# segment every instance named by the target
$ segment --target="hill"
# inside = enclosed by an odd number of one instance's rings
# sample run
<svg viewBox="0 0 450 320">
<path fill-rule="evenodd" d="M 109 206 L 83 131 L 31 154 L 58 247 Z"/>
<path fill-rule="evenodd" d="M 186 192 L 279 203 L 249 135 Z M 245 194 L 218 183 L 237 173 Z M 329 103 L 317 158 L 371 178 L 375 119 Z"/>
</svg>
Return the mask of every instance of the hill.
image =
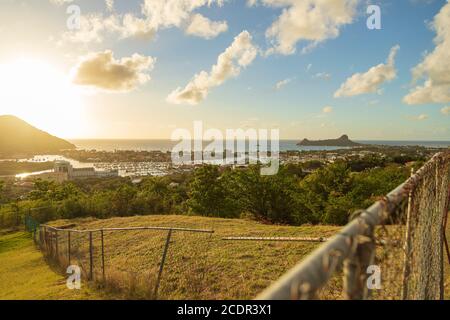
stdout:
<svg viewBox="0 0 450 320">
<path fill-rule="evenodd" d="M 30 125 L 26 122 L 14 116 L 8 115 L 0 116 L 0 158 L 17 157 L 29 155 L 57 152 L 64 149 L 74 149 L 75 145 L 64 140 L 51 135 Z"/>
<path fill-rule="evenodd" d="M 305 139 L 303 140 L 296 145 L 300 146 L 334 146 L 351 147 L 362 146 L 362 144 L 357 143 L 350 140 L 348 136 L 344 134 L 340 137 L 336 139 L 319 140 L 315 140 L 317 141 Z"/>
</svg>

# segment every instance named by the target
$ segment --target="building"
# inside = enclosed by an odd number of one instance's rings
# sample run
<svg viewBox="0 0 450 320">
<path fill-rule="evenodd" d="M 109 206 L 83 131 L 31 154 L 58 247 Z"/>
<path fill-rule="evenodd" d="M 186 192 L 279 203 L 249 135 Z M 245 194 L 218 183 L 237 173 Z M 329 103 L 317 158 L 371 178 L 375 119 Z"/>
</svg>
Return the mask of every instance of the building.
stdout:
<svg viewBox="0 0 450 320">
<path fill-rule="evenodd" d="M 39 179 L 50 180 L 55 181 L 60 183 L 66 181 L 71 180 L 75 180 L 93 178 L 98 178 L 119 177 L 118 170 L 98 171 L 93 167 L 79 168 L 74 168 L 69 161 L 65 161 L 59 160 L 54 162 L 54 168 L 52 172 L 47 172 L 34 175 L 27 177 L 32 180 Z"/>
<path fill-rule="evenodd" d="M 58 174 L 59 173 L 66 173 L 68 180 L 86 179 L 91 178 L 97 178 L 118 177 L 118 170 L 101 171 L 97 171 L 94 167 L 75 168 L 67 161 L 55 161 L 54 168 L 54 173 Z"/>
</svg>

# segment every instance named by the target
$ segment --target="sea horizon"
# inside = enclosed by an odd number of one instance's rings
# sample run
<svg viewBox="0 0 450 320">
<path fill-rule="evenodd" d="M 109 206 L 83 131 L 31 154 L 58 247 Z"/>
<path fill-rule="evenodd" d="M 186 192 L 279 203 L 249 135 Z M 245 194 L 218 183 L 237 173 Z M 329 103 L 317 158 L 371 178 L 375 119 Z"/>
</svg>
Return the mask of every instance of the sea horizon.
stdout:
<svg viewBox="0 0 450 320">
<path fill-rule="evenodd" d="M 172 141 L 169 139 L 67 139 L 81 150 L 114 151 L 114 150 L 155 151 L 170 151 L 179 141 Z M 358 140 L 356 139 L 352 141 L 364 144 L 395 146 L 415 146 L 435 148 L 446 148 L 450 147 L 450 141 L 440 140 Z M 280 151 L 289 151 L 297 150 L 302 151 L 325 150 L 332 150 L 345 149 L 349 147 L 311 147 L 299 146 L 296 144 L 302 140 L 286 139 L 280 139 Z M 204 140 L 204 143 L 206 144 L 210 141 Z"/>
</svg>

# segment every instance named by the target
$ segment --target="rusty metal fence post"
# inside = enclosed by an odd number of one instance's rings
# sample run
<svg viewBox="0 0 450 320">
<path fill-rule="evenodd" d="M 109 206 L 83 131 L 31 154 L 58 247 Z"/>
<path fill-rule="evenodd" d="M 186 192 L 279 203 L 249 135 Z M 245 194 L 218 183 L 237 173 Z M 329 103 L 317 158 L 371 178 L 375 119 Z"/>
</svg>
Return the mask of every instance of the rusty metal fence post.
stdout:
<svg viewBox="0 0 450 320">
<path fill-rule="evenodd" d="M 367 299 L 368 295 L 367 278 L 367 268 L 373 263 L 375 250 L 375 244 L 372 237 L 361 236 L 351 238 L 352 246 L 350 255 L 343 261 L 344 271 L 344 298 L 348 300 L 362 300 Z"/>
<path fill-rule="evenodd" d="M 56 230 L 54 231 L 55 243 L 55 256 L 57 260 L 59 257 L 59 246 L 58 241 L 59 239 L 58 234 L 58 230 Z"/>
<path fill-rule="evenodd" d="M 160 265 L 159 271 L 155 287 L 154 296 L 155 299 L 157 299 L 158 292 L 162 275 L 163 270 L 167 254 L 169 246 L 172 233 L 172 229 L 171 228 L 168 232 L 164 248 L 162 258 Z"/>
<path fill-rule="evenodd" d="M 53 233 L 51 230 L 49 233 L 48 231 L 49 237 L 49 246 L 50 256 L 53 256 Z"/>
<path fill-rule="evenodd" d="M 69 229 L 68 234 L 68 244 L 67 242 L 68 250 L 68 264 L 71 265 L 71 232 Z"/>
<path fill-rule="evenodd" d="M 47 248 L 47 228 L 45 227 L 43 227 L 43 248 L 46 253 L 48 249 Z"/>
<path fill-rule="evenodd" d="M 102 270 L 103 282 L 107 281 L 106 280 L 105 273 L 105 268 L 104 251 L 104 232 L 102 228 L 101 233 L 101 250 L 102 266 Z"/>
<path fill-rule="evenodd" d="M 39 226 L 39 246 L 42 251 L 43 246 L 42 248 L 42 245 L 43 239 L 42 235 L 42 231 L 43 227 L 41 226 Z"/>
<path fill-rule="evenodd" d="M 444 209 L 443 228 L 443 232 L 444 232 L 443 236 L 444 244 L 446 251 L 448 262 L 450 265 L 450 249 L 448 243 L 446 231 L 447 230 L 448 214 L 448 213 L 450 209 L 450 185 L 448 189 L 448 194 L 447 201 L 446 205 Z"/>
<path fill-rule="evenodd" d="M 411 252 L 411 211 L 412 195 L 412 191 L 409 191 L 408 195 L 408 199 L 406 219 L 406 228 L 404 248 L 404 262 L 402 292 L 402 299 L 405 300 L 408 295 L 408 279 L 410 275 L 410 266 L 411 260 L 410 262 Z M 415 169 L 411 168 L 411 175 L 412 177 Z"/>
<path fill-rule="evenodd" d="M 93 242 L 92 231 L 90 231 L 89 234 L 89 254 L 90 266 L 89 279 L 92 280 L 93 280 Z"/>
</svg>

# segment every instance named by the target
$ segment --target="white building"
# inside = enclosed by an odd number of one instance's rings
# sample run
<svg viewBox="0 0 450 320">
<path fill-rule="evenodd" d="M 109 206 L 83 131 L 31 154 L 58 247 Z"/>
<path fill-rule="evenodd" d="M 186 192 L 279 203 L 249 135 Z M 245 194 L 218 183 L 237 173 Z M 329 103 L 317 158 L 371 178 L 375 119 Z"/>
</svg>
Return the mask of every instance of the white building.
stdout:
<svg viewBox="0 0 450 320">
<path fill-rule="evenodd" d="M 67 179 L 70 180 L 80 179 L 95 178 L 118 177 L 118 170 L 104 171 L 100 171 L 94 170 L 96 169 L 92 167 L 80 168 L 75 168 L 67 161 L 55 161 L 54 168 L 54 174 L 67 174 Z"/>
</svg>

